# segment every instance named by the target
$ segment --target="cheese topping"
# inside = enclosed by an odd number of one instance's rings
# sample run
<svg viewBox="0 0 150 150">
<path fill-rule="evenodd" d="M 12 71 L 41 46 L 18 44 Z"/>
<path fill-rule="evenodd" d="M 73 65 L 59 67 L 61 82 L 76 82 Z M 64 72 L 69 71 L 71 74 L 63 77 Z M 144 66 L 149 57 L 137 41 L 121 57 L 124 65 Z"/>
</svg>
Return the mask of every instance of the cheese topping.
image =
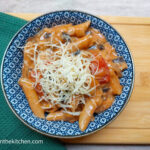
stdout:
<svg viewBox="0 0 150 150">
<path fill-rule="evenodd" d="M 90 91 L 96 88 L 96 86 L 91 88 L 91 84 L 93 76 L 90 71 L 89 65 L 90 65 L 92 60 L 91 57 L 86 57 L 93 54 L 83 50 L 82 49 L 81 53 L 76 56 L 72 53 L 69 52 L 70 47 L 69 43 L 62 44 L 60 41 L 60 46 L 57 45 L 57 48 L 59 48 L 59 51 L 53 52 L 51 48 L 56 45 L 52 44 L 50 49 L 49 47 L 46 51 L 40 52 L 36 58 L 37 45 L 35 45 L 34 52 L 34 61 L 35 67 L 34 72 L 35 70 L 35 76 L 34 76 L 36 80 L 35 85 L 35 87 L 38 82 L 42 87 L 44 94 L 41 99 L 45 98 L 43 100 L 50 101 L 53 105 L 57 105 L 56 104 L 60 106 L 66 110 L 66 108 L 70 108 L 71 106 L 70 104 L 74 95 L 86 95 L 91 96 Z M 79 103 L 85 104 L 85 100 L 82 98 Z M 42 78 L 39 77 L 38 70 L 42 76 Z M 75 113 L 78 114 L 80 113 Z"/>
</svg>

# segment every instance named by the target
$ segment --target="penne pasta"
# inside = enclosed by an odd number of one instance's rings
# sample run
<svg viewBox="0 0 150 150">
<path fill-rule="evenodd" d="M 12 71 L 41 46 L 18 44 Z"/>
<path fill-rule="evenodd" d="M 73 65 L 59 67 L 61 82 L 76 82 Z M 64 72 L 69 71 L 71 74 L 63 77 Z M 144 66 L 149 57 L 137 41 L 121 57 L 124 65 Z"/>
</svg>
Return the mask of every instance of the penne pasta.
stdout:
<svg viewBox="0 0 150 150">
<path fill-rule="evenodd" d="M 97 90 L 96 93 L 96 95 L 92 98 L 89 99 L 86 103 L 80 115 L 79 120 L 79 126 L 81 131 L 84 131 L 87 127 L 92 117 L 94 112 L 95 112 L 96 108 L 100 106 L 102 104 L 102 100 L 101 95 L 102 94 L 101 90 Z"/>
<path fill-rule="evenodd" d="M 47 110 L 54 108 L 53 107 L 53 105 L 51 103 L 44 100 L 43 99 L 40 103 L 42 109 Z"/>
<path fill-rule="evenodd" d="M 77 50 L 80 50 L 89 48 L 92 44 L 92 36 L 91 35 L 87 35 L 81 38 L 79 38 L 79 39 L 72 43 L 71 44 L 71 52 L 73 52 Z"/>
<path fill-rule="evenodd" d="M 68 34 L 72 36 L 81 37 L 85 36 L 87 30 L 90 24 L 90 21 L 87 21 L 87 22 L 73 26 L 69 27 L 67 31 Z"/>
<path fill-rule="evenodd" d="M 45 28 L 44 27 L 43 32 L 52 33 L 56 32 L 54 33 L 58 32 L 57 33 L 63 32 L 67 32 L 70 27 L 72 27 L 72 24 L 65 24 L 61 25 L 55 26 L 51 28 Z"/>
<path fill-rule="evenodd" d="M 77 117 L 74 116 L 63 112 L 61 111 L 56 111 L 58 112 L 51 113 L 47 115 L 46 119 L 50 121 L 56 121 L 60 120 L 69 121 L 73 122 L 77 120 Z"/>
<path fill-rule="evenodd" d="M 113 70 L 111 71 L 110 72 L 111 76 L 110 81 L 110 86 L 112 90 L 112 93 L 115 95 L 120 95 L 122 91 L 122 85 L 121 87 L 120 82 L 117 76 Z"/>
<path fill-rule="evenodd" d="M 37 117 L 41 118 L 45 118 L 44 114 L 44 110 L 40 107 L 42 106 L 40 105 L 38 96 L 35 90 L 32 85 L 32 82 L 29 82 L 31 81 L 25 78 L 20 78 L 19 80 L 19 84 L 22 88 L 28 100 L 30 106 L 33 112 Z"/>
<path fill-rule="evenodd" d="M 107 99 L 102 102 L 102 104 L 98 107 L 97 108 L 95 111 L 97 113 L 98 113 L 102 112 L 106 110 L 110 107 L 112 106 L 110 105 L 112 105 L 114 101 L 114 97 L 112 96 L 108 97 Z"/>
<path fill-rule="evenodd" d="M 106 41 L 107 43 L 105 36 L 97 30 L 92 28 L 90 28 L 89 32 L 90 30 L 92 37 L 93 35 L 93 43 L 96 43 L 97 45 L 104 44 Z"/>
</svg>

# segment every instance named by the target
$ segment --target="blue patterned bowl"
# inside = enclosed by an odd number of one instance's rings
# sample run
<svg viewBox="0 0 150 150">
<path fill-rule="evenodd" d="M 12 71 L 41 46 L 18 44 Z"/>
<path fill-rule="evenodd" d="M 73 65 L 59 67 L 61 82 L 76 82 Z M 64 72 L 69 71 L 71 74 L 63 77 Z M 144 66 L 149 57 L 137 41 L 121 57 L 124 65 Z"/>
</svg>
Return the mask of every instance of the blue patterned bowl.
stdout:
<svg viewBox="0 0 150 150">
<path fill-rule="evenodd" d="M 134 68 L 132 58 L 128 48 L 122 37 L 120 35 L 114 28 L 107 23 L 101 19 L 89 14 L 83 12 L 75 11 L 58 11 L 43 15 L 26 24 L 13 38 L 7 48 L 3 58 L 2 69 L 2 77 L 1 75 L 3 91 L 7 102 L 14 113 L 23 123 L 32 129 L 45 135 L 62 138 L 77 137 L 87 135 L 101 129 L 111 122 L 121 112 L 125 106 L 130 96 L 133 87 L 134 77 Z M 123 90 L 121 95 L 115 97 L 115 101 L 111 107 L 107 110 L 95 116 L 95 120 L 90 123 L 85 131 L 81 132 L 78 125 L 78 122 L 73 123 L 58 121 L 49 121 L 37 118 L 33 114 L 30 108 L 27 100 L 22 90 L 18 84 L 18 80 L 21 75 L 21 71 L 23 60 L 23 48 L 18 48 L 25 45 L 26 41 L 29 37 L 33 36 L 41 29 L 45 27 L 50 27 L 61 24 L 66 24 L 68 23 L 79 24 L 88 20 L 91 20 L 91 27 L 95 28 L 101 31 L 105 35 L 107 39 L 116 50 L 119 55 L 123 57 L 127 63 L 128 67 L 123 73 L 123 77 L 119 80 L 123 86 Z"/>
</svg>

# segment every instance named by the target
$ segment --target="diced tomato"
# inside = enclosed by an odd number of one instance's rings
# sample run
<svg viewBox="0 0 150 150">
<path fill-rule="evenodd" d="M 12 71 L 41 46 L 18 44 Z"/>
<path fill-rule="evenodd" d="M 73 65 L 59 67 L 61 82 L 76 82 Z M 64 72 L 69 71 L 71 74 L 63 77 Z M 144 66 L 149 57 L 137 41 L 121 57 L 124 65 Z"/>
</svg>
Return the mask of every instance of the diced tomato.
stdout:
<svg viewBox="0 0 150 150">
<path fill-rule="evenodd" d="M 96 76 L 94 77 L 102 84 L 109 82 L 110 78 L 110 74 L 109 69 L 106 62 L 105 61 L 101 55 L 96 51 L 96 52 L 94 53 L 99 55 L 94 55 L 95 57 L 93 61 L 91 62 L 90 69 L 92 74 Z"/>
</svg>

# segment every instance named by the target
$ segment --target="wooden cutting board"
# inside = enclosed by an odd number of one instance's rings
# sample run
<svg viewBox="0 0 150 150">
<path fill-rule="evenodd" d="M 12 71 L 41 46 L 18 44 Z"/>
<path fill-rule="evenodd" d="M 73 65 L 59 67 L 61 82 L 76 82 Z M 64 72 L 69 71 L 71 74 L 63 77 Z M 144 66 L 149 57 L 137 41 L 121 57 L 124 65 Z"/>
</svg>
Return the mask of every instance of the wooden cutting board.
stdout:
<svg viewBox="0 0 150 150">
<path fill-rule="evenodd" d="M 150 18 L 123 17 L 101 16 L 100 17 L 108 22 L 123 36 L 129 47 L 133 56 L 135 67 L 135 82 L 133 91 L 129 102 L 123 111 L 113 122 L 103 129 L 91 135 L 81 138 L 62 140 L 68 143 L 72 143 L 103 144 L 150 144 Z M 30 20 L 40 15 L 41 14 L 19 14 L 12 13 L 10 14 L 27 20 Z"/>
</svg>

